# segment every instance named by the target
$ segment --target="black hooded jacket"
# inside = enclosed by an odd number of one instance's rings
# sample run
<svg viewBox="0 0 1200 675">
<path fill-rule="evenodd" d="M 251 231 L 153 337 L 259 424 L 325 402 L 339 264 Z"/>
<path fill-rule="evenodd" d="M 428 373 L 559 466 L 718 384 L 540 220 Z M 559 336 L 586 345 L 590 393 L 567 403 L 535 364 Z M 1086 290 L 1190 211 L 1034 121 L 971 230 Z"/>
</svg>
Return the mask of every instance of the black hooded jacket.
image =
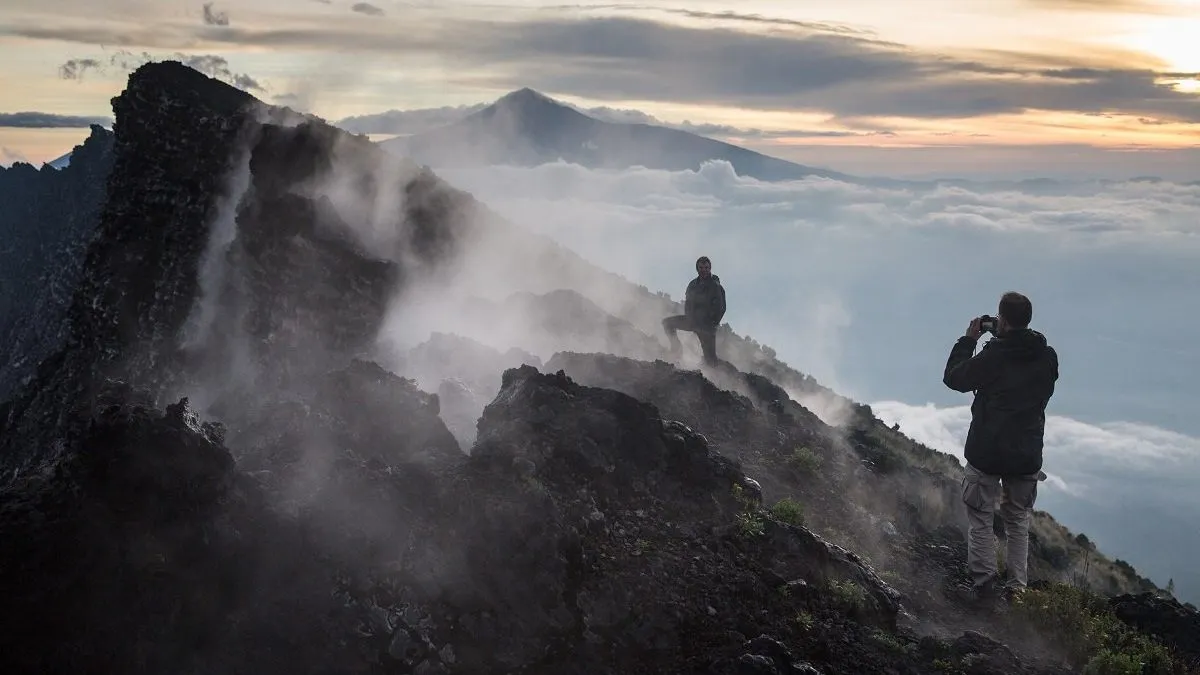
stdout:
<svg viewBox="0 0 1200 675">
<path fill-rule="evenodd" d="M 710 273 L 707 278 L 696 276 L 688 285 L 685 292 L 685 315 L 700 326 L 715 329 L 720 323 L 726 311 L 726 304 L 725 291 L 718 276 Z"/>
<path fill-rule="evenodd" d="M 976 392 L 971 408 L 972 419 L 964 450 L 966 460 L 981 472 L 994 475 L 1015 475 L 1034 474 L 1041 470 L 1046 406 L 1054 392 L 1059 373 L 1057 354 L 1040 332 L 1027 328 L 1009 331 L 988 341 L 978 354 L 974 355 L 976 341 L 966 336 L 960 338 L 953 347 L 945 368 L 943 381 L 946 386 L 960 392 Z"/>
</svg>

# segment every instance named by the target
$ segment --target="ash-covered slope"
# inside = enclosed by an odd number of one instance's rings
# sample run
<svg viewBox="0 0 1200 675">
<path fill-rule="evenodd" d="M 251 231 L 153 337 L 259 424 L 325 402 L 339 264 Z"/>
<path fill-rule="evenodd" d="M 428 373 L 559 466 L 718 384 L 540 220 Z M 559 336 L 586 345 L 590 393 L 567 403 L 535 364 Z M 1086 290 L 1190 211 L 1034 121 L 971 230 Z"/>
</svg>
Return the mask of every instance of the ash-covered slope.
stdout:
<svg viewBox="0 0 1200 675">
<path fill-rule="evenodd" d="M 89 137 L 73 150 L 74 163 L 59 170 L 47 164 L 39 170 L 20 162 L 8 168 L 0 167 L 0 401 L 6 400 L 25 378 L 31 375 L 40 361 L 60 345 L 65 334 L 63 318 L 72 297 L 85 251 L 106 196 L 105 186 L 112 160 L 113 133 L 93 125 Z"/>
<path fill-rule="evenodd" d="M 656 673 L 1062 672 L 1053 662 L 1087 663 L 1108 644 L 1090 642 L 1073 651 L 988 619 L 978 623 L 1016 648 L 968 632 L 936 588 L 961 562 L 962 538 L 917 520 L 888 523 L 870 516 L 903 511 L 904 500 L 890 487 L 897 476 L 945 491 L 938 456 L 907 448 L 902 459 L 879 421 L 774 360 L 761 346 L 722 331 L 733 366 L 689 372 L 661 363 L 654 325 L 671 303 L 591 266 L 549 242 L 520 232 L 435 176 L 320 122 L 273 108 L 175 62 L 142 66 L 114 102 L 115 139 L 106 200 L 69 310 L 66 340 L 0 413 L 0 553 L 0 668 L 3 672 L 256 673 Z M 887 582 L 864 558 L 813 533 L 796 507 L 810 496 L 822 529 L 877 556 L 874 536 L 921 542 L 909 579 Z M 401 375 L 432 381 L 465 380 L 483 392 L 456 411 L 455 427 L 476 418 L 474 443 L 447 427 L 442 400 Z M 843 430 L 820 423 L 809 397 L 850 418 Z M 1103 632 L 1139 658 L 1152 650 L 1108 625 Z M 811 471 L 813 457 L 825 458 L 829 485 Z M 617 352 L 595 362 L 562 350 Z M 433 334 L 448 325 L 462 329 L 458 338 Z"/>
</svg>

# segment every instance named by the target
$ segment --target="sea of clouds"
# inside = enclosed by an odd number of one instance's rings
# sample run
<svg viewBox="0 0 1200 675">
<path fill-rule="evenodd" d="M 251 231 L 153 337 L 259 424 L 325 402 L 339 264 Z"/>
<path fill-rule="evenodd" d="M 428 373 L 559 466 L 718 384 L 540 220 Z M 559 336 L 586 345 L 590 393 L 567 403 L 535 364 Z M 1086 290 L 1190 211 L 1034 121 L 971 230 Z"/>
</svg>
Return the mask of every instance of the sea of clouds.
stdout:
<svg viewBox="0 0 1200 675">
<path fill-rule="evenodd" d="M 698 255 L 709 255 L 726 288 L 733 330 L 774 347 L 783 360 L 849 397 L 871 404 L 879 416 L 921 442 L 959 456 L 969 421 L 970 396 L 945 389 L 940 380 L 949 348 L 975 315 L 994 312 L 999 295 L 1010 288 L 1030 295 L 1036 308 L 1033 327 L 1044 332 L 1060 354 L 1061 376 L 1047 429 L 1046 471 L 1039 506 L 1164 586 L 1173 577 L 1179 596 L 1200 602 L 1200 531 L 1192 525 L 1200 513 L 1200 426 L 1200 361 L 1194 341 L 1200 330 L 1200 186 L 1157 181 L 936 185 L 918 188 L 853 184 L 820 179 L 769 184 L 737 176 L 726 162 L 711 162 L 698 171 L 673 172 L 643 169 L 605 172 L 557 162 L 532 168 L 494 167 L 438 171 L 513 221 L 552 236 L 605 268 L 680 299 Z"/>
</svg>

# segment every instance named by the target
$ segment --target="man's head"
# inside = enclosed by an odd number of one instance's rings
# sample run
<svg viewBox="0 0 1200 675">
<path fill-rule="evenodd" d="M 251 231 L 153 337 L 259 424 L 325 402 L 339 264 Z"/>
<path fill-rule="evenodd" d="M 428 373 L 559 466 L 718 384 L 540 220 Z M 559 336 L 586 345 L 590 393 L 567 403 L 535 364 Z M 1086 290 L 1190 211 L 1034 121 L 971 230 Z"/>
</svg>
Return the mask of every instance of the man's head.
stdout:
<svg viewBox="0 0 1200 675">
<path fill-rule="evenodd" d="M 711 262 L 707 256 L 700 256 L 695 263 L 697 273 L 702 277 L 708 277 L 711 273 Z"/>
<path fill-rule="evenodd" d="M 997 334 L 1002 334 L 1011 330 L 1027 328 L 1032 318 L 1032 308 L 1031 301 L 1025 295 L 1011 291 L 1006 293 L 1001 297 L 998 308 L 998 317 Z"/>
</svg>

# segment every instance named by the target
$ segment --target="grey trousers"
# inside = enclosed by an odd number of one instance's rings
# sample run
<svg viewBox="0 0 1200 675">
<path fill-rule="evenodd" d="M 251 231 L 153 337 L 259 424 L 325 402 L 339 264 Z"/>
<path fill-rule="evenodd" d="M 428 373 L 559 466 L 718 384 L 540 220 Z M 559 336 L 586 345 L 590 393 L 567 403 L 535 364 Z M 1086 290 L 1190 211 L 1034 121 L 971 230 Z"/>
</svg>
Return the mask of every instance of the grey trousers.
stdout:
<svg viewBox="0 0 1200 675">
<path fill-rule="evenodd" d="M 968 569 L 975 585 L 980 585 L 998 577 L 994 515 L 998 501 L 1006 540 L 1007 586 L 1025 587 L 1028 583 L 1028 560 L 1029 530 L 1039 479 L 1045 477 L 1044 473 L 1016 476 L 1001 476 L 984 474 L 968 463 L 962 483 L 962 498 L 968 515 Z"/>
<path fill-rule="evenodd" d="M 694 332 L 698 338 L 703 354 L 705 362 L 710 365 L 717 365 L 718 361 L 716 350 L 716 326 L 699 325 L 686 315 L 677 315 L 664 318 L 662 324 L 664 331 L 668 337 L 672 352 L 678 353 L 681 347 L 677 334 L 679 330 Z"/>
</svg>

